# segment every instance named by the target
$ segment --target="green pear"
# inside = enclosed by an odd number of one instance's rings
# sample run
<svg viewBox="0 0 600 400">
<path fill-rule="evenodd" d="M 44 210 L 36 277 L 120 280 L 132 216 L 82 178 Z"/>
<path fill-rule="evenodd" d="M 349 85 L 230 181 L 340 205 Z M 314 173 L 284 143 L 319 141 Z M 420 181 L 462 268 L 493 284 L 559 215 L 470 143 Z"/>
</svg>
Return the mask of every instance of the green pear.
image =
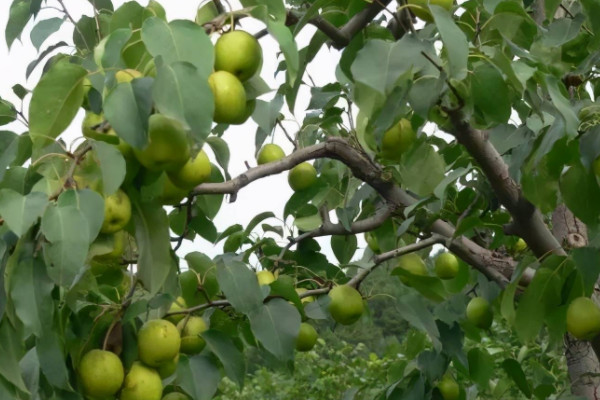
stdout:
<svg viewBox="0 0 600 400">
<path fill-rule="evenodd" d="M 568 306 L 566 319 L 567 331 L 576 338 L 582 340 L 591 340 L 600 333 L 600 308 L 590 298 L 584 297 L 580 297 L 573 300 Z"/>
<path fill-rule="evenodd" d="M 111 352 L 97 349 L 90 351 L 83 356 L 78 367 L 78 371 L 85 394 L 91 397 L 101 398 L 111 396 L 118 392 L 124 380 L 124 370 L 121 361 L 117 355 Z"/>
<path fill-rule="evenodd" d="M 154 114 L 149 118 L 148 143 L 144 149 L 134 149 L 134 153 L 139 162 L 146 168 L 152 171 L 175 171 L 183 167 L 190 157 L 190 148 L 187 135 L 181 124 L 177 121 L 169 118 L 161 114 Z"/>
<path fill-rule="evenodd" d="M 119 400 L 161 400 L 163 387 L 161 378 L 156 370 L 148 367 L 137 361 L 133 363 L 131 368 L 125 377 Z"/>
<path fill-rule="evenodd" d="M 457 258 L 452 253 L 444 252 L 437 257 L 435 261 L 435 272 L 438 277 L 445 280 L 452 279 L 456 277 L 458 273 L 459 269 L 459 263 Z"/>
<path fill-rule="evenodd" d="M 396 124 L 394 126 L 384 133 L 381 146 L 381 156 L 390 160 L 399 160 L 402 154 L 408 150 L 416 140 L 416 134 L 412 128 L 411 123 L 408 119 L 403 118 Z"/>
<path fill-rule="evenodd" d="M 132 69 L 123 69 L 125 70 L 120 70 L 116 72 L 115 77 L 118 83 L 125 83 L 130 82 L 135 79 L 143 77 L 143 74 L 139 71 Z"/>
<path fill-rule="evenodd" d="M 162 205 L 169 205 L 174 206 L 179 204 L 189 195 L 189 190 L 182 189 L 174 184 L 167 176 L 165 176 L 163 190 L 159 197 L 159 200 Z"/>
<path fill-rule="evenodd" d="M 211 164 L 209 159 L 205 152 L 202 150 L 194 157 L 189 159 L 183 167 L 176 171 L 167 173 L 172 183 L 181 188 L 189 191 L 198 185 L 208 180 L 211 174 Z"/>
<path fill-rule="evenodd" d="M 342 285 L 334 287 L 328 294 L 331 300 L 329 304 L 329 312 L 335 321 L 343 325 L 349 325 L 354 323 L 359 320 L 364 311 L 364 305 L 362 297 L 356 289 L 347 285 Z"/>
<path fill-rule="evenodd" d="M 307 323 L 301 323 L 299 332 L 298 336 L 296 340 L 296 350 L 304 352 L 312 349 L 316 343 L 318 338 L 318 334 L 314 327 Z"/>
<path fill-rule="evenodd" d="M 101 229 L 101 233 L 107 233 L 105 234 L 115 233 L 123 229 L 128 223 L 131 218 L 131 203 L 126 193 L 119 189 L 117 192 L 106 197 L 104 203 L 104 220 Z"/>
<path fill-rule="evenodd" d="M 468 304 L 466 310 L 466 314 L 467 318 L 470 322 L 476 326 L 481 329 L 488 329 L 491 325 L 493 321 L 493 313 L 491 307 L 489 303 L 485 298 L 481 297 L 473 297 Z"/>
<path fill-rule="evenodd" d="M 275 144 L 267 144 L 262 147 L 257 156 L 257 161 L 258 165 L 260 165 L 276 161 L 285 157 L 285 154 L 281 147 Z"/>
<path fill-rule="evenodd" d="M 246 109 L 246 93 L 242 84 L 236 76 L 226 71 L 218 71 L 213 73 L 209 77 L 209 84 L 213 94 L 215 107 L 213 119 L 216 123 L 236 124 L 242 124 L 247 114 Z"/>
<path fill-rule="evenodd" d="M 138 351 L 140 360 L 145 364 L 152 367 L 158 367 L 167 362 L 173 360 L 178 353 L 180 348 L 181 340 L 179 332 L 176 326 L 167 320 L 159 319 L 147 321 L 141 328 L 138 333 Z"/>
<path fill-rule="evenodd" d="M 309 162 L 304 162 L 297 165 L 289 171 L 288 178 L 288 182 L 291 188 L 295 191 L 299 191 L 304 190 L 312 186 L 316 182 L 317 178 L 317 171 Z"/>
<path fill-rule="evenodd" d="M 244 82 L 256 74 L 260 69 L 262 62 L 262 50 L 256 38 L 252 35 L 244 31 L 236 30 L 224 34 L 218 39 L 215 45 L 215 71 L 226 71 L 236 76 L 240 81 Z"/>
<path fill-rule="evenodd" d="M 261 270 L 256 273 L 257 278 L 259 283 L 261 286 L 270 284 L 276 280 L 275 277 L 271 271 L 267 270 Z"/>
<path fill-rule="evenodd" d="M 181 338 L 181 345 L 180 352 L 186 354 L 191 355 L 200 353 L 206 345 L 205 341 L 201 336 L 202 333 L 208 329 L 206 324 L 202 317 L 192 316 L 187 319 L 183 319 L 178 323 L 177 327 L 180 332 Z"/>
</svg>

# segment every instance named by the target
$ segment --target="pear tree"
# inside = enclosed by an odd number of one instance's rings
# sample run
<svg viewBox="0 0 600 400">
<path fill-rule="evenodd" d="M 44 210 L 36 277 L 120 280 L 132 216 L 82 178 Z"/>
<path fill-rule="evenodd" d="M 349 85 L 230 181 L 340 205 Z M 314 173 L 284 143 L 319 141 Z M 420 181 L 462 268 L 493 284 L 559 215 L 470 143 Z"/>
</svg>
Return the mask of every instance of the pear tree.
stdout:
<svg viewBox="0 0 600 400">
<path fill-rule="evenodd" d="M 381 385 L 377 399 L 597 399 L 600 395 L 600 310 L 596 296 L 600 271 L 600 70 L 600 7 L 597 1 L 433 0 L 278 0 L 202 1 L 187 18 L 169 18 L 166 0 L 12 0 L 7 7 L 4 39 L 9 49 L 29 37 L 36 56 L 11 92 L 0 93 L 0 271 L 0 399 L 30 399 L 211 400 L 225 377 L 242 388 L 250 359 L 293 372 L 295 354 L 321 346 L 320 332 L 371 318 L 370 302 L 378 293 L 362 284 L 375 269 L 385 273 L 400 289 L 398 315 L 426 339 L 406 338 L 415 354 L 400 354 Z M 264 178 L 281 174 L 290 182 L 258 196 L 282 195 L 281 213 L 268 210 L 227 227 L 219 223 L 226 202 L 245 213 L 239 192 L 252 192 Z M 539 363 L 530 348 L 548 353 L 568 371 L 569 382 L 559 378 L 553 366 Z M 252 139 L 242 161 L 232 156 L 240 133 Z M 509 338 L 511 349 L 503 352 L 489 345 L 497 337 Z M 360 398 L 359 381 L 336 398 Z M 326 83 L 312 77 L 315 70 L 330 78 Z M 55 40 L 58 31 L 70 33 L 68 41 Z M 74 3 L 88 11 L 73 14 Z M 246 167 L 233 174 L 232 164 Z M 324 53 L 336 62 L 321 62 Z M 211 247 L 219 254 L 197 251 Z"/>
</svg>

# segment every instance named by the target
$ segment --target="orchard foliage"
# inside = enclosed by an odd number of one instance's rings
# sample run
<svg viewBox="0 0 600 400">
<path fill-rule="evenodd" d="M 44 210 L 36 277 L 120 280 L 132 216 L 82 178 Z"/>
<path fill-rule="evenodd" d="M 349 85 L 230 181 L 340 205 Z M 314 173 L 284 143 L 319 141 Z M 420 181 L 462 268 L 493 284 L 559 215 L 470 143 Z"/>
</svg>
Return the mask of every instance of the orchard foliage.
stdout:
<svg viewBox="0 0 600 400">
<path fill-rule="evenodd" d="M 223 376 L 242 388 L 249 354 L 257 354 L 270 368 L 293 369 L 297 336 L 303 321 L 334 326 L 333 312 L 342 323 L 354 323 L 365 308 L 360 297 L 377 296 L 377 286 L 366 292 L 360 284 L 381 264 L 402 291 L 396 312 L 423 337 L 402 351 L 415 351 L 376 392 L 377 399 L 442 399 L 437 386 L 443 377 L 460 383 L 459 398 L 568 398 L 554 358 L 538 357 L 526 365 L 520 347 L 554 355 L 565 334 L 567 308 L 573 299 L 591 295 L 600 270 L 599 232 L 600 200 L 600 108 L 594 102 L 600 94 L 600 5 L 594 0 L 576 2 L 493 0 L 467 0 L 448 9 L 435 4 L 353 0 L 242 0 L 240 9 L 229 10 L 216 0 L 205 2 L 186 20 L 169 20 L 159 2 L 113 4 L 111 0 L 89 0 L 89 13 L 76 21 L 61 0 L 13 0 L 5 33 L 8 47 L 31 25 L 31 42 L 40 53 L 25 72 L 43 71 L 35 87 L 13 86 L 14 93 L 27 107 L 0 100 L 0 124 L 22 121 L 27 131 L 0 131 L 0 399 L 84 399 L 80 362 L 89 351 L 100 348 L 118 354 L 126 374 L 137 369 L 162 378 L 163 394 L 180 391 L 197 400 L 217 397 Z M 215 40 L 231 29 L 243 30 L 248 18 L 264 27 L 253 36 L 271 35 L 278 44 L 280 87 L 269 87 L 258 72 L 215 75 Z M 238 190 L 251 190 L 254 180 L 302 166 L 290 181 L 296 191 L 285 203 L 283 216 L 267 211 L 254 217 L 248 225 L 214 226 L 223 201 L 235 201 Z M 295 152 L 254 167 L 238 177 L 229 176 L 230 145 L 222 137 L 229 125 L 214 120 L 238 124 L 250 118 L 256 123 L 256 153 L 274 135 L 288 135 Z M 194 344 L 172 360 L 144 367 L 137 338 L 143 325 L 162 317 L 177 325 Z M 429 259 L 423 269 L 405 268 L 397 256 L 426 258 L 433 245 L 444 245 L 461 260 L 450 276 L 437 277 Z M 335 69 L 336 82 L 312 86 L 306 68 L 326 46 L 341 51 L 339 64 L 318 66 Z M 295 113 L 300 87 L 311 86 L 309 106 L 296 134 L 284 131 L 281 122 Z M 558 225 L 552 215 L 562 206 L 588 228 L 562 235 L 549 229 Z M 198 252 L 179 254 L 181 243 L 194 239 L 223 244 L 223 254 L 213 258 Z M 93 120 L 79 140 L 67 144 L 61 136 L 83 108 Z M 483 324 L 466 317 L 467 303 L 476 296 L 490 304 Z M 352 310 L 343 310 L 343 298 L 330 307 L 329 291 L 341 284 L 352 291 Z M 64 23 L 72 26 L 72 42 L 46 43 Z M 211 156 L 210 174 L 193 166 L 200 150 Z M 296 36 L 309 24 L 316 27 L 306 47 L 298 48 Z M 488 334 L 510 336 L 505 349 L 490 348 Z M 277 279 L 266 285 L 259 284 L 254 270 L 270 270 Z M 189 190 L 174 183 L 193 180 L 195 171 L 206 181 Z M 199 316 L 205 324 L 189 337 L 184 325 Z M 44 7 L 59 8 L 64 18 L 45 19 Z M 334 257 L 326 257 L 317 237 L 328 238 Z M 125 220 L 123 230 L 108 232 L 103 226 Z M 368 246 L 363 252 L 358 237 L 367 231 Z M 190 174 L 181 172 L 190 159 Z M 410 10 L 429 21 L 416 20 Z"/>
</svg>

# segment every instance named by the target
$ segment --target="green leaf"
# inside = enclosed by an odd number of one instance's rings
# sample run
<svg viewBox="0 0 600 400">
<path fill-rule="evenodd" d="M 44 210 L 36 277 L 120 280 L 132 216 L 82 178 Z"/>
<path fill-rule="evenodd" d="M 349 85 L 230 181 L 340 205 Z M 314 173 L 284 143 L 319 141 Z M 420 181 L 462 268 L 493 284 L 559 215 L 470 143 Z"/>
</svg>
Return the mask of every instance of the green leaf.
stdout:
<svg viewBox="0 0 600 400">
<path fill-rule="evenodd" d="M 149 118 L 152 110 L 152 98 L 151 94 L 153 79 L 149 78 L 139 78 L 129 82 L 118 84 L 109 94 L 105 100 L 104 109 L 105 116 L 119 137 L 132 146 L 139 148 L 143 148 L 147 142 L 147 134 L 149 122 Z"/>
<path fill-rule="evenodd" d="M 475 109 L 486 124 L 505 123 L 510 116 L 511 110 L 511 104 L 507 85 L 499 71 L 491 64 L 484 63 L 477 66 L 474 70 L 471 79 L 471 91 L 472 99 Z"/>
<path fill-rule="evenodd" d="M 520 363 L 514 359 L 510 358 L 506 359 L 502 362 L 502 367 L 510 378 L 514 381 L 517 386 L 521 391 L 527 398 L 531 398 L 532 394 L 531 384 L 529 383 Z"/>
<path fill-rule="evenodd" d="M 439 76 L 439 72 L 434 65 L 423 56 L 421 52 L 428 54 L 436 63 L 441 64 L 432 46 L 409 35 L 405 35 L 402 39 L 396 42 L 389 42 L 381 40 L 369 40 L 358 53 L 351 69 L 355 81 L 360 82 L 374 89 L 384 95 L 390 92 L 395 86 L 398 79 L 408 72 L 415 74 L 431 76 Z M 377 73 L 373 73 L 374 64 L 378 69 Z"/>
<path fill-rule="evenodd" d="M 208 400 L 212 399 L 217 389 L 218 384 L 221 380 L 221 376 L 218 369 L 208 357 L 202 356 L 189 357 L 191 358 L 183 357 L 179 361 L 176 374 L 176 383 L 189 395 L 196 400 Z"/>
<path fill-rule="evenodd" d="M 48 206 L 42 218 L 41 230 L 49 242 L 44 244 L 44 252 L 48 274 L 56 284 L 63 286 L 70 286 L 79 272 L 83 269 L 87 254 L 90 241 L 89 235 L 82 235 L 82 231 L 89 232 L 89 225 L 82 211 L 75 206 L 58 204 Z"/>
<path fill-rule="evenodd" d="M 10 123 L 16 120 L 17 116 L 17 112 L 13 104 L 5 100 L 0 99 L 0 125 L 5 125 Z"/>
<path fill-rule="evenodd" d="M 6 131 L 0 131 L 0 182 L 3 179 L 8 167 L 22 164 L 31 157 L 31 141 L 29 135 L 16 135 L 15 133 Z"/>
<path fill-rule="evenodd" d="M 484 349 L 473 348 L 467 354 L 470 378 L 482 388 L 488 388 L 489 382 L 494 373 L 495 367 L 494 358 Z"/>
<path fill-rule="evenodd" d="M 33 91 L 29 111 L 29 124 L 31 139 L 43 146 L 48 144 L 66 129 L 71 123 L 83 101 L 83 78 L 87 75 L 87 71 L 80 66 L 72 64 L 65 60 L 54 64 L 51 68 L 41 79 Z"/>
<path fill-rule="evenodd" d="M 418 275 L 415 275 L 400 267 L 397 267 L 389 274 L 397 276 L 400 278 L 427 298 L 436 302 L 444 301 L 449 296 L 441 280 L 435 277 Z"/>
<path fill-rule="evenodd" d="M 132 212 L 135 225 L 135 236 L 138 248 L 138 270 L 137 274 L 144 287 L 153 295 L 159 292 L 169 277 L 175 275 L 175 268 L 170 253 L 170 242 L 168 218 L 166 212 L 160 205 L 152 203 L 142 203 L 139 199 L 137 195 L 129 195 L 132 203 Z"/>
<path fill-rule="evenodd" d="M 241 387 L 243 386 L 246 371 L 245 360 L 243 355 L 229 338 L 225 337 L 222 332 L 211 329 L 202 333 L 202 336 L 206 342 L 208 347 L 219 359 L 223 365 L 227 376 Z"/>
<path fill-rule="evenodd" d="M 571 256 L 579 273 L 581 274 L 586 296 L 591 296 L 594 288 L 594 284 L 597 280 L 600 273 L 600 250 L 588 247 L 581 248 L 575 248 L 571 250 Z"/>
<path fill-rule="evenodd" d="M 31 17 L 30 6 L 31 0 L 14 0 L 11 5 L 5 31 L 5 39 L 9 50 L 16 39 L 20 38 L 21 34 L 27 23 Z"/>
<path fill-rule="evenodd" d="M 310 6 L 310 7 L 295 25 L 294 30 L 294 36 L 296 36 L 302 29 L 309 22 L 311 18 L 319 14 L 320 9 L 330 4 L 332 2 L 329 0 L 315 0 Z"/>
<path fill-rule="evenodd" d="M 402 296 L 398 299 L 403 306 L 397 310 L 402 318 L 409 322 L 410 325 L 418 329 L 427 333 L 432 342 L 435 349 L 441 349 L 442 344 L 440 341 L 440 333 L 436 324 L 436 319 L 430 309 L 428 302 L 424 300 L 422 295 L 413 292 Z"/>
<path fill-rule="evenodd" d="M 142 28 L 142 39 L 148 50 L 153 57 L 161 56 L 166 65 L 179 61 L 189 62 L 197 68 L 200 77 L 208 78 L 213 69 L 214 57 L 213 45 L 203 29 L 192 21 L 178 20 L 168 23 L 162 19 L 157 17 L 152 17 L 144 21 Z"/>
<path fill-rule="evenodd" d="M 539 268 L 524 293 L 520 298 L 515 317 L 515 327 L 520 339 L 524 342 L 534 339 L 538 335 L 543 323 L 546 314 L 561 304 L 561 294 L 562 282 L 557 272 L 549 268 L 543 268 Z M 542 265 L 543 267 L 549 263 L 560 263 L 563 258 L 554 257 L 546 259 Z"/>
<path fill-rule="evenodd" d="M 104 38 L 98 47 L 96 47 L 94 55 L 96 63 L 101 67 L 107 70 L 112 74 L 125 65 L 122 58 L 123 48 L 130 39 L 132 35 L 132 30 L 128 28 L 122 28 L 114 31 L 108 36 Z"/>
<path fill-rule="evenodd" d="M 244 231 L 246 236 L 250 235 L 256 226 L 263 221 L 270 218 L 276 218 L 275 214 L 273 214 L 273 212 L 268 211 L 259 214 L 254 217 L 248 224 L 245 230 Z"/>
<path fill-rule="evenodd" d="M 207 76 L 202 75 L 194 65 L 184 62 L 175 62 L 169 65 L 159 66 L 152 93 L 156 106 L 161 113 L 181 122 L 190 129 L 195 140 L 201 144 L 206 140 L 211 131 L 214 108 L 214 101 L 212 92 L 208 84 Z"/>
<path fill-rule="evenodd" d="M 568 207 L 583 223 L 590 224 L 596 224 L 600 213 L 600 189 L 593 173 L 586 171 L 582 165 L 576 165 L 569 168 L 561 177 L 559 181 L 560 190 L 565 203 Z"/>
<path fill-rule="evenodd" d="M 206 138 L 206 142 L 211 148 L 219 165 L 224 169 L 226 179 L 230 179 L 228 169 L 230 158 L 230 151 L 227 142 L 219 137 L 215 136 L 210 137 Z"/>
<path fill-rule="evenodd" d="M 48 47 L 38 55 L 38 57 L 30 63 L 27 67 L 25 75 L 28 80 L 32 73 L 35 69 L 46 57 L 48 55 L 60 48 L 68 46 L 67 42 L 61 41 Z M 52 57 L 48 62 L 49 66 L 57 60 L 53 57 L 62 57 L 61 55 L 57 55 Z"/>
<path fill-rule="evenodd" d="M 220 287 L 229 301 L 237 311 L 247 314 L 262 306 L 263 296 L 255 274 L 242 262 L 234 260 L 225 260 L 221 259 L 217 264 L 217 279 Z"/>
<path fill-rule="evenodd" d="M 2 356 L 2 363 L 0 363 L 0 375 L 8 381 L 13 384 L 22 391 L 26 393 L 28 392 L 20 372 L 19 361 L 24 346 L 21 338 L 19 332 L 15 331 L 8 319 L 4 318 L 0 324 L 0 353 Z M 13 397 L 6 397 L 7 399 Z"/>
<path fill-rule="evenodd" d="M 569 100 L 566 96 L 564 86 L 558 78 L 550 75 L 545 75 L 545 81 L 546 87 L 554 105 L 564 119 L 567 136 L 574 138 L 578 135 L 578 127 L 579 123 L 578 118 Z"/>
<path fill-rule="evenodd" d="M 289 360 L 293 359 L 296 339 L 300 328 L 301 318 L 296 308 L 283 299 L 276 298 L 271 300 L 263 306 L 252 310 L 248 315 L 252 331 L 256 337 L 267 350 L 281 360 Z"/>
<path fill-rule="evenodd" d="M 126 172 L 126 167 L 125 160 L 121 152 L 114 146 L 104 142 L 98 141 L 93 141 L 92 144 L 94 151 L 94 155 L 98 162 L 102 176 L 102 181 L 103 193 L 106 195 L 110 195 L 116 192 L 123 182 Z"/>
<path fill-rule="evenodd" d="M 208 195 L 204 195 L 196 196 L 195 199 L 194 206 L 198 208 L 207 218 L 211 220 L 214 219 L 221 207 L 223 201 L 224 195 L 214 195 L 210 194 Z M 224 180 L 223 176 L 217 166 L 211 163 L 211 175 L 209 181 L 215 183 L 223 182 Z"/>
<path fill-rule="evenodd" d="M 334 253 L 340 264 L 348 264 L 357 250 L 357 240 L 356 235 L 332 235 L 331 238 L 331 247 Z"/>
<path fill-rule="evenodd" d="M 35 25 L 31 31 L 30 36 L 31 41 L 35 48 L 39 51 L 40 47 L 47 38 L 52 34 L 59 30 L 65 20 L 66 19 L 55 17 L 40 21 Z"/>
<path fill-rule="evenodd" d="M 64 389 L 72 392 L 73 390 L 69 383 L 69 375 L 67 370 L 64 352 L 64 344 L 59 334 L 58 327 L 54 326 L 46 326 L 46 331 L 44 335 L 37 340 L 36 348 L 42 372 L 50 384 L 58 388 Z"/>
<path fill-rule="evenodd" d="M 101 195 L 94 191 L 89 189 L 82 190 L 68 190 L 62 193 L 59 198 L 58 205 L 64 207 L 71 206 L 81 211 L 87 222 L 88 230 L 89 236 L 88 234 L 87 240 L 91 243 L 98 235 L 104 220 L 104 201 Z M 80 231 L 80 235 L 84 232 Z"/>
<path fill-rule="evenodd" d="M 265 138 L 271 134 L 279 117 L 280 111 L 283 105 L 283 96 L 277 95 L 269 102 L 258 100 L 256 101 L 256 105 L 252 117 L 258 126 L 255 141 L 256 149 L 260 148 L 264 142 Z"/>
<path fill-rule="evenodd" d="M 442 157 L 430 144 L 423 142 L 421 145 L 409 152 L 404 159 L 404 162 L 399 165 L 399 172 L 403 186 L 421 196 L 426 196 L 432 193 L 445 176 L 445 164 Z"/>
<path fill-rule="evenodd" d="M 464 79 L 467 75 L 468 42 L 465 35 L 461 29 L 459 29 L 451 15 L 446 9 L 436 5 L 430 4 L 429 8 L 434 19 L 437 28 L 440 33 L 445 48 L 450 70 L 449 77 L 459 80 Z"/>
<path fill-rule="evenodd" d="M 284 3 L 280 0 L 270 0 L 266 1 L 254 0 L 242 0 L 241 2 L 244 7 L 252 7 L 250 12 L 252 16 L 260 20 L 265 23 L 268 31 L 278 43 L 284 56 L 288 79 L 288 85 L 293 86 L 298 74 L 299 66 L 299 57 L 297 45 L 291 31 L 286 25 L 286 9 Z"/>
<path fill-rule="evenodd" d="M 45 275 L 45 268 L 41 259 L 34 258 L 34 243 L 22 239 L 18 244 L 13 254 L 9 260 L 10 280 L 9 294 L 15 308 L 15 312 L 27 330 L 39 337 L 43 335 L 48 324 L 52 324 L 53 306 L 52 302 L 47 302 L 55 285 Z"/>
<path fill-rule="evenodd" d="M 535 205 L 544 213 L 551 212 L 556 207 L 558 200 L 558 195 L 559 187 L 557 179 L 549 174 L 550 172 L 545 163 L 539 163 L 537 167 L 529 166 L 523 169 L 523 174 L 521 181 L 523 192 L 527 199 Z"/>
<path fill-rule="evenodd" d="M 594 34 L 594 49 L 597 49 L 600 44 L 600 20 L 597 18 L 600 12 L 600 5 L 597 1 L 591 0 L 582 0 L 581 2 L 584 11 L 588 19 L 589 25 Z"/>
<path fill-rule="evenodd" d="M 18 236 L 24 235 L 27 231 L 37 220 L 43 214 L 48 202 L 48 198 L 44 193 L 38 192 L 33 192 L 24 196 L 10 189 L 2 189 L 0 192 L 0 213 L 9 228 Z"/>
<path fill-rule="evenodd" d="M 196 24 L 202 25 L 212 20 L 220 14 L 214 2 L 210 1 L 204 4 L 200 7 L 198 9 L 195 20 Z"/>
</svg>

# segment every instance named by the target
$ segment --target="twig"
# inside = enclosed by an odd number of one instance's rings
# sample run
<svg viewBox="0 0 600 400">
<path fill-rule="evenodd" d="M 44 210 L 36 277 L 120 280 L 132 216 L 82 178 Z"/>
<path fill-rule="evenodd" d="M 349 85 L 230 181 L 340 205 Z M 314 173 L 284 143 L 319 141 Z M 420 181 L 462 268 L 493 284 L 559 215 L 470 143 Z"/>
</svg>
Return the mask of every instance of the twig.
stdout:
<svg viewBox="0 0 600 400">
<path fill-rule="evenodd" d="M 435 234 L 430 237 L 422 240 L 416 243 L 405 246 L 385 253 L 380 254 L 374 257 L 374 263 L 370 268 L 366 268 L 362 270 L 350 280 L 347 284 L 354 287 L 358 288 L 362 282 L 376 267 L 389 260 L 403 255 L 415 252 L 422 249 L 430 247 L 436 244 L 446 244 L 446 238 L 436 234 Z"/>
<path fill-rule="evenodd" d="M 85 45 L 88 50 L 92 50 L 86 40 L 85 37 L 79 28 L 76 21 L 74 19 L 68 11 L 68 10 L 65 5 L 63 0 L 57 0 L 60 5 L 61 5 L 62 9 L 62 10 L 65 15 L 74 26 L 75 29 L 81 37 Z"/>
<path fill-rule="evenodd" d="M 435 244 L 440 244 L 445 242 L 445 238 L 439 235 L 433 235 L 432 237 L 423 240 L 417 243 L 405 246 L 389 252 L 381 254 L 375 257 L 373 265 L 369 268 L 365 268 L 347 282 L 346 284 L 353 287 L 358 288 L 360 284 L 376 267 L 384 262 L 397 257 L 429 247 Z M 230 302 L 226 300 L 219 300 L 180 310 L 174 311 L 166 313 L 164 317 L 168 316 L 182 314 L 189 314 L 207 309 L 213 307 L 220 307 L 231 306 Z M 333 286 L 329 284 L 325 287 L 308 290 L 298 295 L 300 299 L 329 293 Z M 266 301 L 277 297 L 267 297 Z"/>
<path fill-rule="evenodd" d="M 277 125 L 281 128 L 289 142 L 293 145 L 294 150 L 296 150 L 298 147 L 297 141 L 295 140 L 291 137 L 281 121 L 282 120 L 277 119 L 276 122 Z"/>
<path fill-rule="evenodd" d="M 189 224 L 192 218 L 192 205 L 194 197 L 190 195 L 187 199 L 186 203 L 182 206 L 186 206 L 186 218 L 183 233 L 174 240 L 176 244 L 173 249 L 175 253 L 181 246 L 185 237 L 186 237 L 189 232 Z"/>
<path fill-rule="evenodd" d="M 69 169 L 66 174 L 65 181 L 61 187 L 53 194 L 49 198 L 50 202 L 56 200 L 65 189 L 73 186 L 73 176 L 77 167 L 82 160 L 89 151 L 93 149 L 91 144 L 88 144 L 80 150 L 77 154 L 72 154 L 73 161 Z"/>
</svg>

